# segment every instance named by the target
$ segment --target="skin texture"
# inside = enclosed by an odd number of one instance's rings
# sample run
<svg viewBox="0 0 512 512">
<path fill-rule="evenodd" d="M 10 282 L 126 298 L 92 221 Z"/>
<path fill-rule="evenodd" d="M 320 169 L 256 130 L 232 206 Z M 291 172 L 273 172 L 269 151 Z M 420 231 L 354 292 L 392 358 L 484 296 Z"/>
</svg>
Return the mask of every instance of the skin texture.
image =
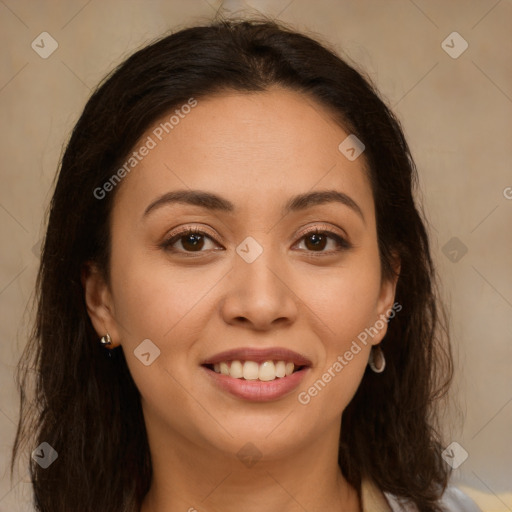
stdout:
<svg viewBox="0 0 512 512">
<path fill-rule="evenodd" d="M 155 476 L 141 511 L 211 510 L 282 511 L 361 510 L 356 491 L 344 479 L 336 462 L 341 416 L 362 379 L 372 344 L 381 342 L 386 326 L 306 405 L 299 404 L 297 394 L 309 388 L 351 345 L 360 333 L 373 324 L 393 306 L 396 282 L 382 280 L 377 242 L 374 203 L 362 156 L 351 162 L 337 148 L 348 135 L 320 104 L 297 92 L 275 88 L 262 93 L 224 93 L 204 99 L 118 184 L 111 222 L 111 284 L 107 285 L 92 265 L 84 280 L 88 311 L 99 337 L 109 331 L 115 346 L 121 344 L 141 397 Z M 297 390 L 285 397 L 266 403 L 249 402 L 232 396 L 212 385 L 200 363 L 214 354 L 237 347 L 284 347 L 306 355 L 314 364 Z M 196 205 L 174 204 L 155 208 L 144 217 L 145 208 L 162 194 L 180 189 L 199 189 L 218 194 L 235 204 L 235 213 L 209 211 Z M 346 193 L 360 206 L 365 220 L 347 206 L 333 202 L 282 215 L 281 209 L 292 195 L 330 189 Z M 165 250 L 160 244 L 185 226 L 207 232 L 201 252 L 193 251 L 183 238 Z M 306 228 L 329 229 L 352 244 L 350 249 L 340 249 L 334 238 L 317 248 L 303 232 Z M 147 367 L 134 356 L 135 348 L 147 338 L 160 348 L 160 356 Z M 249 235 L 261 245 L 263 252 L 253 263 L 246 263 L 235 249 Z M 262 457 L 249 468 L 236 455 L 250 441 Z"/>
</svg>

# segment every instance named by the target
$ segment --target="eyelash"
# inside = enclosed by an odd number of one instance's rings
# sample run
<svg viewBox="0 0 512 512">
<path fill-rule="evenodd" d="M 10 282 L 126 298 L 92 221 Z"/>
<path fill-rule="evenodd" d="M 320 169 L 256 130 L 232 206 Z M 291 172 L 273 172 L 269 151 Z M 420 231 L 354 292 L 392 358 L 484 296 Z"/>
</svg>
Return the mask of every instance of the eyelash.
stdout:
<svg viewBox="0 0 512 512">
<path fill-rule="evenodd" d="M 353 246 L 347 240 L 336 233 L 327 229 L 321 229 L 317 226 L 304 231 L 299 240 L 300 241 L 312 235 L 325 235 L 329 238 L 335 240 L 338 245 L 337 249 L 329 251 L 305 251 L 314 257 L 325 255 L 330 255 L 351 249 Z M 194 251 L 184 251 L 172 249 L 172 246 L 181 239 L 187 236 L 194 235 L 200 235 L 205 236 L 218 244 L 214 237 L 208 233 L 197 228 L 185 228 L 177 233 L 173 234 L 161 244 L 161 248 L 174 253 L 184 254 L 188 257 L 196 257 Z M 198 255 L 208 251 L 197 251 L 196 254 Z"/>
</svg>

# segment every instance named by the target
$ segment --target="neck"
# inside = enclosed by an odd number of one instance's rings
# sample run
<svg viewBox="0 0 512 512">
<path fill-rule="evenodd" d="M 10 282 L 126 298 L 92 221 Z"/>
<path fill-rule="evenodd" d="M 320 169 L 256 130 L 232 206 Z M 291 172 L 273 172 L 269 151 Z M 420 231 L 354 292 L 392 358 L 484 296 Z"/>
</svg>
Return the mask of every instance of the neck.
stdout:
<svg viewBox="0 0 512 512">
<path fill-rule="evenodd" d="M 259 512 L 263 510 L 270 512 L 318 512 L 328 510 L 342 510 L 346 512 L 361 512 L 361 507 L 358 493 L 346 480 L 341 472 L 337 462 L 339 431 L 337 426 L 298 447 L 277 452 L 270 441 L 265 447 L 259 439 L 254 445 L 244 442 L 234 443 L 235 448 L 223 450 L 209 446 L 200 446 L 192 440 L 168 431 L 159 431 L 154 424 L 148 430 L 148 438 L 151 449 L 153 475 L 151 487 L 143 502 L 141 512 L 172 512 L 178 510 L 192 512 L 221 510 L 225 512 Z M 238 456 L 241 447 L 246 447 L 242 451 L 247 457 Z"/>
</svg>

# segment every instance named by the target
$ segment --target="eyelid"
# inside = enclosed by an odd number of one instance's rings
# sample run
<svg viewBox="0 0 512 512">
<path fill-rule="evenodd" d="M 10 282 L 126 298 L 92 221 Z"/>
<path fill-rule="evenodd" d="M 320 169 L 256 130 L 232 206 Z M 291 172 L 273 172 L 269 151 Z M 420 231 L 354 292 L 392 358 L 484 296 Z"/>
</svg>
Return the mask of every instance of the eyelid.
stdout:
<svg viewBox="0 0 512 512">
<path fill-rule="evenodd" d="M 217 239 L 217 235 L 215 234 L 205 226 L 191 225 L 185 225 L 170 233 L 165 235 L 164 240 L 164 244 L 175 238 L 179 237 L 180 235 L 193 234 L 205 234 L 209 236 L 216 243 L 220 245 Z"/>
<path fill-rule="evenodd" d="M 339 228 L 335 228 L 333 225 L 322 223 L 317 223 L 306 228 L 296 234 L 295 238 L 299 237 L 301 238 L 311 233 L 320 232 L 332 233 L 348 241 L 348 237 L 344 231 Z M 341 233 L 335 230 L 338 229 Z"/>
</svg>

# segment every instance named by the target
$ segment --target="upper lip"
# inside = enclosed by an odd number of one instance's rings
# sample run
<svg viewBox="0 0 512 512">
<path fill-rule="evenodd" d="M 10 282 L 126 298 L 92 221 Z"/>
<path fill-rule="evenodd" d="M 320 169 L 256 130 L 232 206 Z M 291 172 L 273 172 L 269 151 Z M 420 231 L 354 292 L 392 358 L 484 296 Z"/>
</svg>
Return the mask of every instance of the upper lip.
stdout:
<svg viewBox="0 0 512 512">
<path fill-rule="evenodd" d="M 312 366 L 312 362 L 307 357 L 303 355 L 288 349 L 279 347 L 260 349 L 256 348 L 236 348 L 219 353 L 202 361 L 201 365 L 207 365 L 236 360 L 245 361 L 253 361 L 259 363 L 267 361 L 279 361 L 292 362 L 297 366 Z"/>
</svg>

